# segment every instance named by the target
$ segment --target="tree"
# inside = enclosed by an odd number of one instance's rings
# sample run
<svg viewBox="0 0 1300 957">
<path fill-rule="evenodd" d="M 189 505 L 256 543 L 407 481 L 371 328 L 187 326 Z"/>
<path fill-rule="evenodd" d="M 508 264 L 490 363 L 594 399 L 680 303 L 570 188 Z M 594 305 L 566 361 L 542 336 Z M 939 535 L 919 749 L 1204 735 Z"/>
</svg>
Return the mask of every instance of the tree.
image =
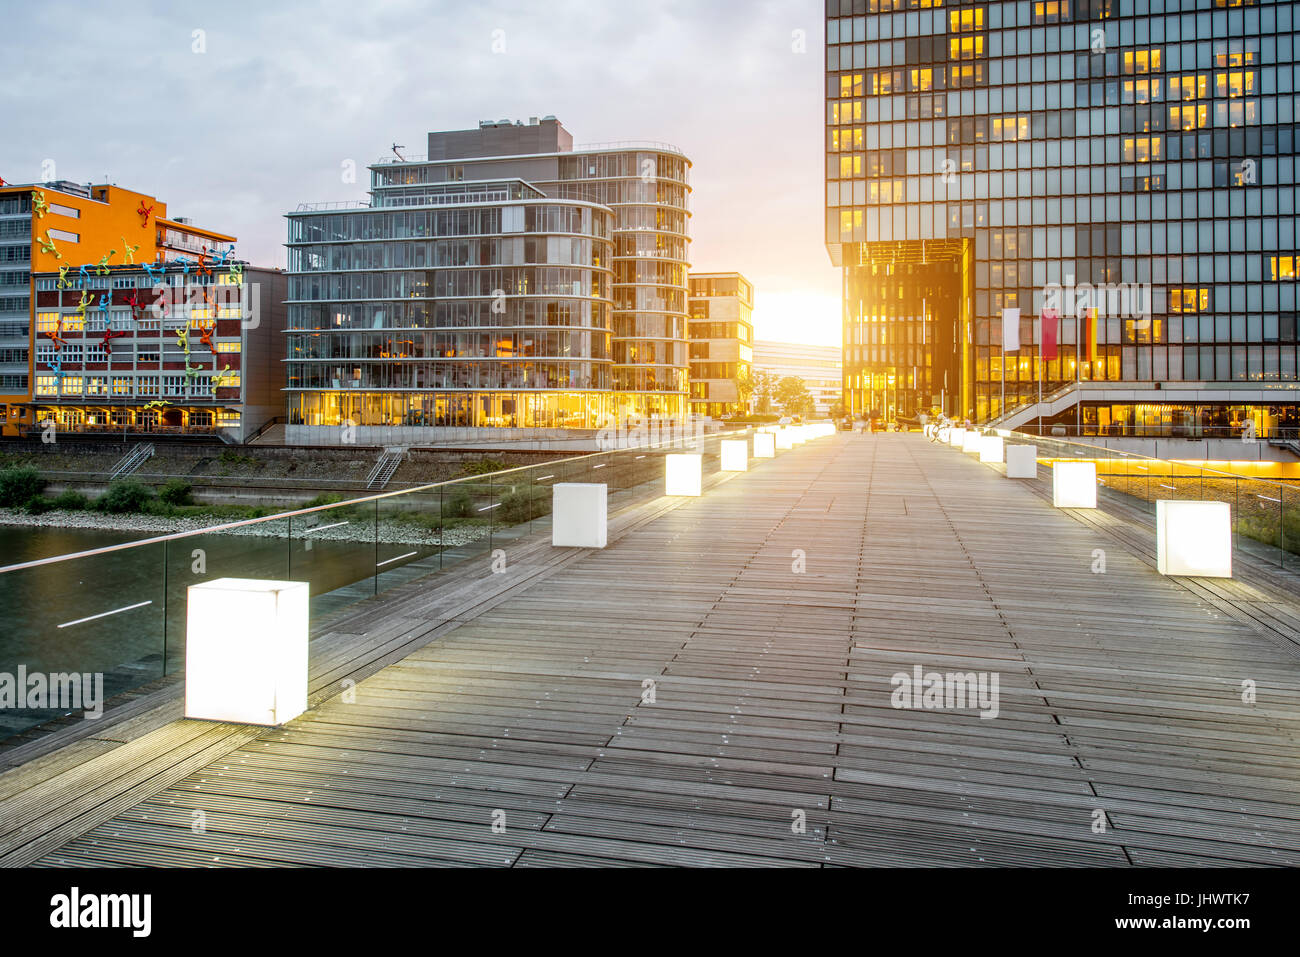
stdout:
<svg viewBox="0 0 1300 957">
<path fill-rule="evenodd" d="M 774 391 L 778 382 L 778 377 L 773 373 L 758 369 L 754 369 L 741 379 L 747 380 L 749 385 L 749 394 L 754 395 L 754 411 L 758 414 L 767 414 L 771 412 Z"/>
<path fill-rule="evenodd" d="M 778 382 L 774 391 L 774 398 L 781 406 L 784 413 L 791 416 L 798 415 L 802 416 L 810 414 L 814 407 L 814 401 L 802 379 L 795 376 L 785 376 Z"/>
</svg>

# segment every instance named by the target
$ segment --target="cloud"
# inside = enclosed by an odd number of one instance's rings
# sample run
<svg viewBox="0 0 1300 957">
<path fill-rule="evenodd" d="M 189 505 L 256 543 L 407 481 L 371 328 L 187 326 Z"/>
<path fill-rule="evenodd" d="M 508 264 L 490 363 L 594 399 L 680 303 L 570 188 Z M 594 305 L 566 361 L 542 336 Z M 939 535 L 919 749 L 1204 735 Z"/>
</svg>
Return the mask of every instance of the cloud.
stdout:
<svg viewBox="0 0 1300 957">
<path fill-rule="evenodd" d="M 839 338 L 838 280 L 823 247 L 823 95 L 822 0 L 642 0 L 636 3 L 550 2 L 287 2 L 190 6 L 157 1 L 108 6 L 87 2 L 16 6 L 8 12 L 0 49 L 7 67 L 0 108 L 7 135 L 0 144 L 0 176 L 15 182 L 38 180 L 43 159 L 54 158 L 60 178 L 111 182 L 160 196 L 171 213 L 240 237 L 240 253 L 261 264 L 283 265 L 284 214 L 303 202 L 361 199 L 366 191 L 365 167 L 398 143 L 422 155 L 428 130 L 473 128 L 479 120 L 556 114 L 579 143 L 634 140 L 673 142 L 693 160 L 694 268 L 741 270 L 755 283 L 764 338 L 796 338 L 813 325 L 824 342 Z M 343 182 L 343 161 L 357 162 L 357 184 Z M 803 30 L 807 52 L 794 52 L 795 30 Z"/>
</svg>

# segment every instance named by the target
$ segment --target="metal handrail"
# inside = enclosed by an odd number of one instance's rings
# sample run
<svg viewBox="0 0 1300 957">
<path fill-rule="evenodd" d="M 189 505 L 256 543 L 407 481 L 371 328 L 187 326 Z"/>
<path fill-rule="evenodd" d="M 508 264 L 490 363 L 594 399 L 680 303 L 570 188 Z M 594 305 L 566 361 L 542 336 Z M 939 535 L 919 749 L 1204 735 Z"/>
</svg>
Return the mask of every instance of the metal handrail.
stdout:
<svg viewBox="0 0 1300 957">
<path fill-rule="evenodd" d="M 373 208 L 369 202 L 361 201 L 332 201 L 334 202 L 298 203 L 295 212 L 309 212 L 345 209 L 366 209 Z"/>
<path fill-rule="evenodd" d="M 476 475 L 465 476 L 454 479 L 317 506 L 183 532 L 174 533 L 11 565 L 0 567 L 1 574 L 135 548 L 223 532 L 238 528 L 367 503 L 456 484 L 480 482 L 488 479 L 541 467 L 538 463 Z M 570 463 L 597 457 L 614 455 L 639 449 L 669 447 L 694 437 L 684 437 L 678 439 L 625 449 L 612 450 L 568 457 L 551 464 Z M 747 429 L 739 429 L 714 434 L 719 437 L 750 431 Z"/>
<path fill-rule="evenodd" d="M 686 158 L 685 153 L 675 145 L 657 141 L 629 140 L 631 141 L 617 141 L 602 143 L 591 143 L 577 144 L 573 146 L 573 153 L 591 152 L 622 149 L 652 149 L 676 154 Z"/>
</svg>

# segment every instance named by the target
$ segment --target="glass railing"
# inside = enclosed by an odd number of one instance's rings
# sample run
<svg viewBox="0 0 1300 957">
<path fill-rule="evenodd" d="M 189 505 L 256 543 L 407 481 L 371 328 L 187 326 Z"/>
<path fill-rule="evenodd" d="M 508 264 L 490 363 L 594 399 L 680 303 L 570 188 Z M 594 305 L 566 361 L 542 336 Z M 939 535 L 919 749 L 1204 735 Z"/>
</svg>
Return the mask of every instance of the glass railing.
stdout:
<svg viewBox="0 0 1300 957">
<path fill-rule="evenodd" d="M 1036 445 L 1038 463 L 1052 467 L 1056 461 L 1092 461 L 1097 467 L 1098 502 L 1138 508 L 1154 515 L 1159 500 L 1221 501 L 1231 505 L 1235 549 L 1287 569 L 1300 570 L 1300 463 L 1263 460 L 1222 464 L 1221 468 L 1192 461 L 1152 457 L 1104 446 L 1017 431 L 995 430 L 1007 444 Z M 1248 474 L 1251 470 L 1283 472 L 1281 477 Z"/>
<path fill-rule="evenodd" d="M 651 445 L 581 455 L 245 520 L 0 567 L 0 675 L 101 675 L 105 699 L 147 685 L 184 668 L 187 588 L 204 581 L 227 577 L 309 582 L 313 633 L 360 601 L 411 581 L 475 561 L 488 563 L 519 540 L 550 528 L 552 485 L 564 482 L 606 483 L 610 513 L 664 494 L 664 456 L 674 451 L 702 452 L 705 477 L 719 471 L 721 439 L 749 437 L 755 429 L 741 429 L 709 435 L 689 435 Z M 0 740 L 76 710 L 66 707 L 24 707 L 21 701 L 14 710 L 0 705 Z"/>
</svg>

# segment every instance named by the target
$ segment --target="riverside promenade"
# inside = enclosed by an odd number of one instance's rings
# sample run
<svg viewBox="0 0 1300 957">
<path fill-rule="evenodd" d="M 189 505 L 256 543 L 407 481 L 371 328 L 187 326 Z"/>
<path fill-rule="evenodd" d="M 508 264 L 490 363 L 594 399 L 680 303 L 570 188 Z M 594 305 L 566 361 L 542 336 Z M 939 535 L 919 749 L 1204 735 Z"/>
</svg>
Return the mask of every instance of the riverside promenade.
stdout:
<svg viewBox="0 0 1300 957">
<path fill-rule="evenodd" d="M 506 574 L 492 574 L 488 558 L 431 582 L 414 581 L 349 610 L 312 642 L 312 710 L 274 730 L 181 720 L 176 701 L 145 701 L 134 716 L 0 773 L 0 864 L 11 866 L 442 866 L 1300 865 L 1300 625 L 1296 581 L 1240 556 L 1234 581 L 1162 578 L 1155 569 L 1154 536 L 1138 512 L 1054 510 L 1041 482 L 1009 482 L 997 470 L 915 434 L 839 434 L 714 482 L 700 499 L 661 498 L 614 514 L 606 550 L 559 550 L 539 535 L 509 544 Z M 915 674 L 974 677 L 968 700 L 897 688 Z"/>
</svg>

